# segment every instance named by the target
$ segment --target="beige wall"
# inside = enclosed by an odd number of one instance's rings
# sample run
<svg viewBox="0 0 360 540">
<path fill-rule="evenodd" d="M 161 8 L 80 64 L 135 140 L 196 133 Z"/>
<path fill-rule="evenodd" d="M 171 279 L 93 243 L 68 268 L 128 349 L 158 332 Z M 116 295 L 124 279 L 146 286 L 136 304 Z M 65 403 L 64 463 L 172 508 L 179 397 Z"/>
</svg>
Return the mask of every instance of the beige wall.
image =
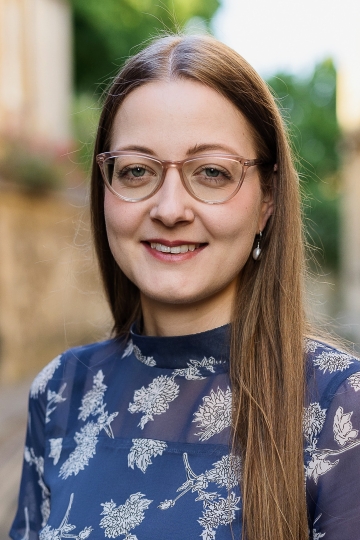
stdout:
<svg viewBox="0 0 360 540">
<path fill-rule="evenodd" d="M 36 141 L 40 144 L 60 147 L 68 145 L 70 136 L 69 119 L 69 109 L 71 93 L 71 15 L 67 0 L 0 0 L 0 128 L 1 132 L 14 137 L 24 136 Z"/>
<path fill-rule="evenodd" d="M 0 382 L 12 381 L 33 373 L 62 351 L 70 346 L 103 338 L 111 323 L 110 316 L 102 295 L 89 242 L 87 212 L 60 198 L 53 197 L 37 198 L 9 191 L 0 191 Z"/>
</svg>

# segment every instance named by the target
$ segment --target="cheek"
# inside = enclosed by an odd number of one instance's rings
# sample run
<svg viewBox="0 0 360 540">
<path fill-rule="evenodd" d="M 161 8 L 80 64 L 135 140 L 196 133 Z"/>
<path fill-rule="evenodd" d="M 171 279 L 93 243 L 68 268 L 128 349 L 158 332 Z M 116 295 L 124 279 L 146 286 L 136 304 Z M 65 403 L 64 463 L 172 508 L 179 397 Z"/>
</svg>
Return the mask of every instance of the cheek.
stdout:
<svg viewBox="0 0 360 540">
<path fill-rule="evenodd" d="M 104 206 L 105 222 L 109 241 L 111 246 L 111 241 L 116 238 L 125 238 L 130 236 L 133 234 L 135 221 L 132 210 L 130 203 L 127 203 L 115 198 L 111 193 L 105 193 Z"/>
</svg>

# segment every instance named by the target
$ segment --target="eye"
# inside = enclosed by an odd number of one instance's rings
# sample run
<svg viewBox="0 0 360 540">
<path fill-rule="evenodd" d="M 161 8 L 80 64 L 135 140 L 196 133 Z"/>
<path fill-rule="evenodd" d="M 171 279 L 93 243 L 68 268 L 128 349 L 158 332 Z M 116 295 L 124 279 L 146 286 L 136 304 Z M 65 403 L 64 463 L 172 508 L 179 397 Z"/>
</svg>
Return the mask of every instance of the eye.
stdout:
<svg viewBox="0 0 360 540">
<path fill-rule="evenodd" d="M 135 177 L 141 177 L 145 175 L 146 171 L 147 170 L 143 167 L 139 166 L 134 166 L 136 167 L 130 168 L 127 170 Z"/>
<path fill-rule="evenodd" d="M 233 175 L 226 169 L 216 164 L 204 164 L 196 169 L 191 175 L 192 179 L 199 182 L 206 183 L 213 183 L 217 184 L 219 183 L 224 183 L 233 181 Z"/>
<path fill-rule="evenodd" d="M 205 168 L 204 171 L 205 172 L 207 176 L 214 178 L 218 177 L 221 173 L 220 170 L 217 169 L 213 167 L 208 167 L 210 168 Z"/>
</svg>

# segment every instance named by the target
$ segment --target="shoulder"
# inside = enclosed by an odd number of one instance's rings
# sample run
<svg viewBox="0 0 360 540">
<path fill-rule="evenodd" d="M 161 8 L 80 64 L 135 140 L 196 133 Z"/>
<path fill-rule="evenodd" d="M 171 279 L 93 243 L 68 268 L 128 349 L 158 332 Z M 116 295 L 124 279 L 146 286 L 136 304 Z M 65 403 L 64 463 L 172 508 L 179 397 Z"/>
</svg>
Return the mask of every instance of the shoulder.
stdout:
<svg viewBox="0 0 360 540">
<path fill-rule="evenodd" d="M 305 345 L 307 376 L 307 391 L 308 399 L 318 398 L 324 407 L 328 406 L 332 398 L 340 386 L 346 381 L 348 381 L 353 384 L 358 384 L 360 390 L 360 363 L 359 359 L 352 355 L 323 342 L 311 339 L 306 339 Z"/>
<path fill-rule="evenodd" d="M 50 362 L 37 374 L 32 383 L 30 389 L 30 398 L 37 398 L 46 393 L 47 389 L 52 382 L 58 386 L 61 382 L 76 378 L 86 372 L 96 367 L 99 369 L 100 367 L 113 362 L 122 357 L 126 348 L 127 343 L 125 339 L 115 339 L 117 338 L 72 348 L 57 356 Z"/>
</svg>

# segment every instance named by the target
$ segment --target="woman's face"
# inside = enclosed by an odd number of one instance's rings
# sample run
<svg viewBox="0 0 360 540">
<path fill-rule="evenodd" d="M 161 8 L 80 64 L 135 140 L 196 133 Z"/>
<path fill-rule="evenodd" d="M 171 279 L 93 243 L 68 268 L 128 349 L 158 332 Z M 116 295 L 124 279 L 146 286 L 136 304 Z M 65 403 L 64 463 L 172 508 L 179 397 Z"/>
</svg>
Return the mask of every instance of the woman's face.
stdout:
<svg viewBox="0 0 360 540">
<path fill-rule="evenodd" d="M 105 217 L 110 248 L 117 263 L 128 278 L 139 288 L 144 316 L 176 306 L 195 311 L 222 314 L 215 324 L 229 323 L 232 301 L 235 293 L 237 276 L 251 254 L 256 234 L 263 229 L 272 210 L 272 201 L 262 193 L 257 167 L 250 167 L 241 188 L 233 198 L 222 204 L 212 205 L 193 199 L 183 186 L 178 171 L 173 168 L 169 169 L 161 189 L 148 200 L 133 203 L 121 200 L 105 189 Z M 152 82 L 133 90 L 120 107 L 114 120 L 110 150 L 129 150 L 147 154 L 163 160 L 179 160 L 203 154 L 230 154 L 252 159 L 257 157 L 250 128 L 246 120 L 231 102 L 213 90 L 199 83 L 186 80 L 167 82 Z M 163 246 L 171 247 L 181 246 L 182 253 L 163 253 Z"/>
</svg>

